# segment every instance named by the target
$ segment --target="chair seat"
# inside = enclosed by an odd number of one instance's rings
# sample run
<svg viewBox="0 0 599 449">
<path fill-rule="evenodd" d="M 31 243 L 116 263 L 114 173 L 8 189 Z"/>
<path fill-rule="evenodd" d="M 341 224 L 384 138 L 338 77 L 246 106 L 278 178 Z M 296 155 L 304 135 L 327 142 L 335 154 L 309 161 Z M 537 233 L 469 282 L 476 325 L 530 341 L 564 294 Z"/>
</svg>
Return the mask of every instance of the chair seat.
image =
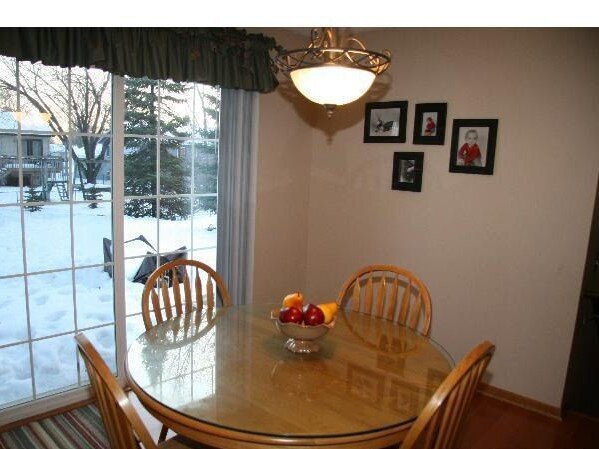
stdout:
<svg viewBox="0 0 599 449">
<path fill-rule="evenodd" d="M 204 445 L 179 435 L 176 436 L 158 444 L 158 449 L 208 449 L 209 446 Z"/>
</svg>

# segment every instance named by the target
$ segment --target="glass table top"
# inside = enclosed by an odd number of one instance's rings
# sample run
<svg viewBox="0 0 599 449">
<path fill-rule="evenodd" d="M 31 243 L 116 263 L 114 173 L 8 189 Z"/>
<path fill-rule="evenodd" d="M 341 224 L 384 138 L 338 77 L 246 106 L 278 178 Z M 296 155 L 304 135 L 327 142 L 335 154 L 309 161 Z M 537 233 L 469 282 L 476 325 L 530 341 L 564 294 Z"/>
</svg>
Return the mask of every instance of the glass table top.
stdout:
<svg viewBox="0 0 599 449">
<path fill-rule="evenodd" d="M 273 306 L 257 304 L 200 311 L 166 321 L 144 333 L 133 342 L 128 350 L 128 378 L 158 403 L 201 422 L 228 429 L 265 435 L 303 437 L 341 436 L 381 430 L 407 423 L 415 419 L 453 366 L 453 361 L 439 344 L 408 329 L 384 319 L 340 309 L 333 329 L 318 341 L 321 351 L 311 354 L 295 354 L 284 348 L 286 337 L 279 333 L 269 318 Z"/>
</svg>

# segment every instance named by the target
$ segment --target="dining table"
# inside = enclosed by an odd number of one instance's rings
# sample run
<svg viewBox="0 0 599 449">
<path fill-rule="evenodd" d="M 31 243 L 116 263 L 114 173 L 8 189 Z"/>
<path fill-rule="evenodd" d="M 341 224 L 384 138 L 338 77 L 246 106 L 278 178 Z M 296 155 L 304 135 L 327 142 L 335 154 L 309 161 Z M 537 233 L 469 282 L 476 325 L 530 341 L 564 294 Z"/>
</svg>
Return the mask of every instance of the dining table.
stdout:
<svg viewBox="0 0 599 449">
<path fill-rule="evenodd" d="M 146 409 L 157 419 L 175 432 L 203 444 L 222 449 L 251 449 L 281 447 L 304 449 L 320 447 L 366 449 L 384 448 L 400 443 L 432 395 L 454 366 L 453 360 L 443 348 L 430 338 L 384 318 L 343 309 L 339 310 L 330 331 L 318 340 L 319 352 L 298 355 L 285 348 L 286 337 L 278 332 L 271 318 L 272 304 L 252 304 L 200 310 L 166 320 L 143 333 L 129 346 L 125 373 L 132 389 Z"/>
</svg>

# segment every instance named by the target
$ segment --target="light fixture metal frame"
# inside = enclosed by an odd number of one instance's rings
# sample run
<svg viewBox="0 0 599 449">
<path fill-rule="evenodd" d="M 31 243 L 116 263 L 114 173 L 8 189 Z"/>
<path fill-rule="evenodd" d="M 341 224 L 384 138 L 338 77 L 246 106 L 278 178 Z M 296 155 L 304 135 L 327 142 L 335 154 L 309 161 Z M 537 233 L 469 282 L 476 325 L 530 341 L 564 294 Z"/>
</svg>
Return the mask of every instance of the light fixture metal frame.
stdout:
<svg viewBox="0 0 599 449">
<path fill-rule="evenodd" d="M 288 78 L 291 72 L 299 69 L 329 66 L 337 66 L 365 70 L 371 72 L 376 76 L 380 75 L 389 67 L 391 60 L 391 54 L 387 49 L 380 52 L 368 50 L 360 40 L 354 37 L 349 37 L 340 45 L 338 34 L 336 28 L 313 28 L 311 32 L 311 40 L 307 48 L 279 51 L 274 60 L 276 65 Z M 324 104 L 328 115 L 330 116 L 336 105 Z"/>
</svg>

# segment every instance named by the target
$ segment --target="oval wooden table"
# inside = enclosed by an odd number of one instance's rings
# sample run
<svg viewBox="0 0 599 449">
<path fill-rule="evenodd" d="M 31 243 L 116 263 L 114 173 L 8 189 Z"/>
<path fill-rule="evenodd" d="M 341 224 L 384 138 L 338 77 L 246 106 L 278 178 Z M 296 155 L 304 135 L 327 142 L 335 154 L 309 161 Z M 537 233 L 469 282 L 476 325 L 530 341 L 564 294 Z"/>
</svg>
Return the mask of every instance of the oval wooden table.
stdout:
<svg viewBox="0 0 599 449">
<path fill-rule="evenodd" d="M 321 445 L 329 448 L 378 449 L 401 442 L 416 417 L 453 366 L 453 361 L 441 347 L 430 339 L 384 319 L 349 311 L 339 311 L 334 329 L 318 341 L 321 349 L 318 353 L 304 355 L 294 354 L 284 348 L 285 337 L 277 332 L 269 317 L 270 305 L 250 305 L 201 311 L 166 321 L 141 335 L 128 349 L 127 374 L 131 386 L 143 405 L 160 421 L 176 432 L 202 443 L 224 449 L 254 449 L 281 446 L 306 449 Z"/>
</svg>

